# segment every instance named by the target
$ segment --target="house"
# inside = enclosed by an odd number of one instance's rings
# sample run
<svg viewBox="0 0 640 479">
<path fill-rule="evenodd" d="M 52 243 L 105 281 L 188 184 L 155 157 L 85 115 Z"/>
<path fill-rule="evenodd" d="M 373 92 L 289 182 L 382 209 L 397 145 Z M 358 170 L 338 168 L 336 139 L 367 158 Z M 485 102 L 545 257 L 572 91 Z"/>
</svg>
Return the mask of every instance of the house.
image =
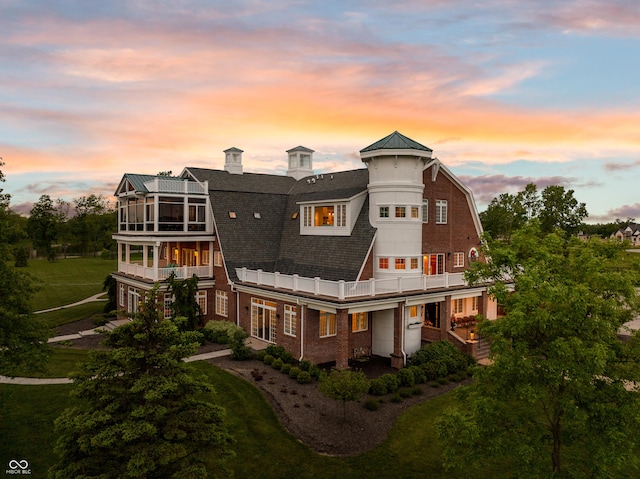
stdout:
<svg viewBox="0 0 640 479">
<path fill-rule="evenodd" d="M 287 176 L 243 172 L 242 149 L 226 149 L 224 170 L 186 167 L 178 177 L 124 174 L 115 193 L 119 203 L 118 233 L 113 236 L 118 245 L 118 271 L 112 274 L 117 281 L 119 309 L 135 313 L 141 294 L 159 281 L 166 318 L 171 314 L 172 297 L 162 282 L 173 272 L 180 278 L 199 277 L 198 301 L 206 320 L 231 320 L 245 329 L 254 341 L 281 345 L 298 357 L 317 363 L 335 362 L 338 368 L 345 368 L 353 357 L 372 354 L 390 358 L 393 366 L 399 368 L 425 342 L 447 338 L 463 350 L 478 354 L 472 327 L 462 333 L 451 326 L 470 323 L 477 314 L 490 319 L 497 317 L 497 305 L 487 297 L 486 286 L 468 286 L 462 275 L 471 262 L 481 260 L 478 249 L 482 229 L 471 191 L 423 145 L 396 132 L 359 151 L 365 168 L 348 171 L 313 174 L 313 150 L 301 146 L 288 150 Z"/>
<path fill-rule="evenodd" d="M 634 246 L 640 245 L 640 225 L 633 223 L 629 223 L 625 228 L 621 228 L 611 235 L 610 238 L 614 238 L 622 241 L 626 240 L 630 242 Z"/>
</svg>

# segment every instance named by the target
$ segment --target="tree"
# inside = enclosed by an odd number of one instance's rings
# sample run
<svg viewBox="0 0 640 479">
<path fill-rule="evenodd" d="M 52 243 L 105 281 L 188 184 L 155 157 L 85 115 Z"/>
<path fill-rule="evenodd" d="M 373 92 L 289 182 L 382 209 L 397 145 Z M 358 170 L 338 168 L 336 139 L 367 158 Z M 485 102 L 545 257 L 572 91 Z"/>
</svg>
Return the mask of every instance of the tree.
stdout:
<svg viewBox="0 0 640 479">
<path fill-rule="evenodd" d="M 232 440 L 225 427 L 223 408 L 203 400 L 203 393 L 211 392 L 212 388 L 207 382 L 194 376 L 182 359 L 194 353 L 198 345 L 199 332 L 179 332 L 177 324 L 180 320 L 170 321 L 160 319 L 157 285 L 144 299 L 144 303 L 132 321 L 106 334 L 105 345 L 111 349 L 91 352 L 88 360 L 73 377 L 75 385 L 72 395 L 82 400 L 79 405 L 65 410 L 54 424 L 59 436 L 55 448 L 60 459 L 50 472 L 51 477 L 65 479 L 70 477 L 101 478 L 208 478 L 204 462 L 216 458 L 222 466 L 225 458 L 229 456 Z"/>
<path fill-rule="evenodd" d="M 95 257 L 96 252 L 104 247 L 104 236 L 108 234 L 109 238 L 115 227 L 115 213 L 110 210 L 107 202 L 102 195 L 90 194 L 92 195 L 74 198 L 76 217 L 70 222 L 73 232 L 80 241 L 82 250 L 85 255 L 88 248 L 92 250 Z"/>
<path fill-rule="evenodd" d="M 479 334 L 490 341 L 492 365 L 476 370 L 475 385 L 465 390 L 461 398 L 465 409 L 447 413 L 437 425 L 442 442 L 446 468 L 455 468 L 465 456 L 464 466 L 517 467 L 518 477 L 615 477 L 620 465 L 637 474 L 640 421 L 640 394 L 637 386 L 627 387 L 640 379 L 640 338 L 637 334 L 628 342 L 621 342 L 616 335 L 620 327 L 638 314 L 640 303 L 635 287 L 639 271 L 620 272 L 608 267 L 619 259 L 623 247 L 615 242 L 589 241 L 567 238 L 560 231 L 547 235 L 541 235 L 538 225 L 532 224 L 515 233 L 510 244 L 492 242 L 485 253 L 493 259 L 490 263 L 474 263 L 468 278 L 471 282 L 491 280 L 497 281 L 489 292 L 505 307 L 506 317 L 479 325 Z"/>
<path fill-rule="evenodd" d="M 574 190 L 566 190 L 561 186 L 553 185 L 544 189 L 542 193 L 542 207 L 539 216 L 542 231 L 548 233 L 556 229 L 560 229 L 569 234 L 576 234 L 584 218 L 588 216 L 585 204 L 577 201 L 573 196 Z"/>
<path fill-rule="evenodd" d="M 49 331 L 46 325 L 36 320 L 30 312 L 30 300 L 34 290 L 31 279 L 27 274 L 9 266 L 7 260 L 9 249 L 5 239 L 6 225 L 6 212 L 9 207 L 10 196 L 3 193 L 0 187 L 0 374 L 12 376 L 27 370 L 40 370 L 44 368 L 49 354 L 49 349 L 47 342 Z M 0 182 L 4 182 L 4 175 L 0 169 Z M 0 160 L 0 166 L 4 165 Z"/>
<path fill-rule="evenodd" d="M 57 216 L 53 201 L 47 194 L 41 196 L 31 209 L 28 224 L 28 232 L 35 248 L 39 251 L 45 253 L 48 259 L 51 259 L 52 247 L 52 243 L 57 239 Z"/>
<path fill-rule="evenodd" d="M 321 393 L 327 397 L 342 401 L 343 403 L 343 418 L 346 418 L 346 401 L 358 401 L 369 389 L 369 381 L 362 371 L 339 370 L 333 369 L 330 374 L 324 374 L 320 376 L 318 387 Z"/>
<path fill-rule="evenodd" d="M 179 281 L 173 271 L 167 279 L 167 283 L 169 287 L 168 291 L 172 293 L 174 298 L 172 305 L 172 309 L 173 317 L 182 317 L 187 319 L 184 325 L 185 328 L 193 330 L 198 326 L 202 325 L 204 320 L 202 312 L 197 300 L 196 295 L 198 291 L 198 278 L 195 274 L 189 279 Z"/>
<path fill-rule="evenodd" d="M 118 309 L 117 300 L 117 282 L 115 278 L 109 273 L 105 278 L 103 282 L 103 291 L 107 291 L 107 296 L 108 298 L 103 309 L 103 313 L 110 313 Z"/>
<path fill-rule="evenodd" d="M 540 195 L 535 184 L 527 184 L 524 190 L 514 195 L 507 193 L 502 194 L 492 200 L 485 211 L 479 214 L 484 230 L 493 238 L 509 241 L 512 233 L 530 221 L 540 221 L 543 233 L 550 233 L 556 229 L 560 229 L 571 235 L 576 234 L 583 221 L 588 215 L 585 204 L 577 202 L 573 195 L 574 190 L 567 190 L 562 186 L 554 185 L 546 187 Z"/>
</svg>

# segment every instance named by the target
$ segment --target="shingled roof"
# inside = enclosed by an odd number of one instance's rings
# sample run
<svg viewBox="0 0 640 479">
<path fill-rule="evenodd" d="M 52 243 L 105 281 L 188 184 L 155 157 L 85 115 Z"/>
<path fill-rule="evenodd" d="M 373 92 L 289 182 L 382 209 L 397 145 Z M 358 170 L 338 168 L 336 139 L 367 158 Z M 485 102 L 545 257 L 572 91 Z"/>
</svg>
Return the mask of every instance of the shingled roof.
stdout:
<svg viewBox="0 0 640 479">
<path fill-rule="evenodd" d="M 300 235 L 300 218 L 293 213 L 299 211 L 301 202 L 314 201 L 345 200 L 366 191 L 368 182 L 368 170 L 362 169 L 329 174 L 309 176 L 298 181 L 290 177 L 249 173 L 234 175 L 225 171 L 186 167 L 185 171 L 201 182 L 209 181 L 209 192 L 220 244 L 231 280 L 237 281 L 235 269 L 243 267 L 326 279 L 351 281 L 356 280 L 373 240 L 375 229 L 370 225 L 368 215 L 368 199 L 364 204 L 350 236 L 330 236 Z M 234 213 L 235 219 L 230 216 L 230 212 Z"/>
<path fill-rule="evenodd" d="M 420 150 L 429 152 L 433 152 L 431 149 L 401 134 L 397 131 L 394 131 L 393 133 L 361 150 L 359 151 L 362 153 L 373 151 L 386 149 L 391 150 L 407 149 Z"/>
</svg>

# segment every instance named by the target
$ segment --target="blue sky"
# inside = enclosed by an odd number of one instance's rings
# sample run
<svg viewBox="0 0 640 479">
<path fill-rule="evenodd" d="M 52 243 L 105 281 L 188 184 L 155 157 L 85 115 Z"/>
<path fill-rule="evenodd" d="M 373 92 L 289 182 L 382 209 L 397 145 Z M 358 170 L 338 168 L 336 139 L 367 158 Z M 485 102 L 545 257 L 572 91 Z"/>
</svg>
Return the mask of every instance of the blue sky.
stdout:
<svg viewBox="0 0 640 479">
<path fill-rule="evenodd" d="M 394 2 L 368 1 L 112 1 L 108 2 L 0 0 L 0 155 L 13 209 L 26 213 L 41 194 L 68 200 L 95 192 L 110 196 L 124 172 L 153 174 L 167 169 L 178 173 L 186 166 L 222 168 L 224 150 L 234 145 L 244 150 L 245 171 L 282 173 L 286 167 L 286 150 L 301 144 L 315 150 L 314 165 L 318 173 L 363 167 L 357 151 L 396 130 L 433 149 L 435 155 L 472 188 L 480 211 L 498 194 L 518 191 L 531 181 L 541 188 L 556 183 L 575 190 L 576 199 L 586 203 L 591 223 L 640 217 L 640 202 L 635 185 L 640 173 L 640 78 L 640 3 L 629 1 L 453 1 L 437 0 Z"/>
</svg>

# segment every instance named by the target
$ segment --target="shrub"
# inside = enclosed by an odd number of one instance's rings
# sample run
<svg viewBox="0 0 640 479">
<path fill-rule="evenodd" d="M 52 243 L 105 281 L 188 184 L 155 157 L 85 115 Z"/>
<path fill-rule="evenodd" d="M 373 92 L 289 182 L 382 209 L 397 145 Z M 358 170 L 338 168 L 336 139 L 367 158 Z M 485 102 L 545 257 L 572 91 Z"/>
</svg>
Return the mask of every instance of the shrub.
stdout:
<svg viewBox="0 0 640 479">
<path fill-rule="evenodd" d="M 316 380 L 318 380 L 321 374 L 321 369 L 316 365 L 311 365 L 309 369 L 309 372 L 312 378 Z"/>
<path fill-rule="evenodd" d="M 294 361 L 293 355 L 282 346 L 270 345 L 266 349 L 266 353 L 274 357 L 281 359 L 285 363 L 292 364 Z"/>
<path fill-rule="evenodd" d="M 312 378 L 309 372 L 307 371 L 300 371 L 296 378 L 298 383 L 301 384 L 306 384 L 312 382 Z"/>
<path fill-rule="evenodd" d="M 376 411 L 380 408 L 380 404 L 379 401 L 372 399 L 368 400 L 364 403 L 365 410 L 366 409 L 372 411 Z"/>
<path fill-rule="evenodd" d="M 447 341 L 436 341 L 421 348 L 413 354 L 410 360 L 410 365 L 424 365 L 432 363 L 438 363 L 438 376 L 445 376 L 467 368 L 469 366 L 475 363 L 473 357 L 467 354 L 460 352 L 454 345 Z"/>
<path fill-rule="evenodd" d="M 231 357 L 235 360 L 244 360 L 249 359 L 252 355 L 251 349 L 245 345 L 245 340 L 248 336 L 246 332 L 241 328 L 235 325 L 234 328 L 230 329 L 228 333 L 229 339 L 229 345 L 232 352 Z"/>
<path fill-rule="evenodd" d="M 396 373 L 397 377 L 400 382 L 401 386 L 409 387 L 414 385 L 416 381 L 413 371 L 409 368 L 403 368 Z"/>
<path fill-rule="evenodd" d="M 310 361 L 305 359 L 305 360 L 300 361 L 299 368 L 303 371 L 310 371 L 312 364 Z"/>
<path fill-rule="evenodd" d="M 409 366 L 408 370 L 409 369 L 413 372 L 414 378 L 416 384 L 422 384 L 426 382 L 427 380 L 426 374 L 423 368 L 419 366 Z"/>
<path fill-rule="evenodd" d="M 414 395 L 422 395 L 424 392 L 421 386 L 416 385 L 411 388 L 411 394 Z"/>
<path fill-rule="evenodd" d="M 289 376 L 294 379 L 297 379 L 298 376 L 301 372 L 300 368 L 293 366 L 289 371 Z"/>
<path fill-rule="evenodd" d="M 279 370 L 280 370 L 284 363 L 281 358 L 276 358 L 271 364 L 274 369 Z"/>
<path fill-rule="evenodd" d="M 263 361 L 264 358 L 267 354 L 265 350 L 258 350 L 256 354 L 256 359 L 260 361 Z"/>
<path fill-rule="evenodd" d="M 412 394 L 411 390 L 405 387 L 404 387 L 400 389 L 398 393 L 402 398 L 409 398 L 413 395 Z"/>
<path fill-rule="evenodd" d="M 402 399 L 400 395 L 398 393 L 391 398 L 391 402 L 395 403 L 399 403 L 402 402 Z"/>
<path fill-rule="evenodd" d="M 263 362 L 268 365 L 271 365 L 274 361 L 275 358 L 271 355 L 270 354 L 266 354 L 263 358 Z"/>
<path fill-rule="evenodd" d="M 386 382 L 380 378 L 375 379 L 371 380 L 370 384 L 369 393 L 375 395 L 382 396 L 388 393 L 387 389 Z"/>
<path fill-rule="evenodd" d="M 388 373 L 383 375 L 378 378 L 385 383 L 386 387 L 388 393 L 392 393 L 397 391 L 400 385 L 400 382 L 396 374 Z"/>
<path fill-rule="evenodd" d="M 206 323 L 205 327 L 202 330 L 204 337 L 209 341 L 221 344 L 225 344 L 229 342 L 233 330 L 242 329 L 232 322 L 224 320 L 223 321 L 213 320 Z"/>
<path fill-rule="evenodd" d="M 333 369 L 330 374 L 324 373 L 320 376 L 318 389 L 324 396 L 343 401 L 343 417 L 346 417 L 346 402 L 359 400 L 369 389 L 369 381 L 365 374 L 361 371 L 339 370 Z"/>
<path fill-rule="evenodd" d="M 438 368 L 436 364 L 434 363 L 426 363 L 419 366 L 424 372 L 426 380 L 426 381 L 430 381 L 434 380 L 439 376 L 438 372 Z"/>
<path fill-rule="evenodd" d="M 292 365 L 287 363 L 284 363 L 280 369 L 281 372 L 288 375 L 290 370 L 292 367 Z"/>
</svg>

